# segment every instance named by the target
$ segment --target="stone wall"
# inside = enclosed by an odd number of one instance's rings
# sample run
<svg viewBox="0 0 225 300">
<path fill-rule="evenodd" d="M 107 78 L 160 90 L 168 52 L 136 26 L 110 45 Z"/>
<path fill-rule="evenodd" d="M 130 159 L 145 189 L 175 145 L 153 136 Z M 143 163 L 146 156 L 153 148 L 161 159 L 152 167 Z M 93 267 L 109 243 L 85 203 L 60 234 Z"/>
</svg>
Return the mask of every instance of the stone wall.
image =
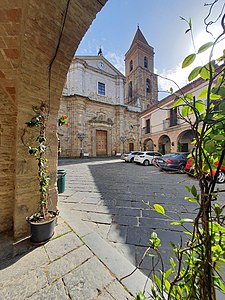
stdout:
<svg viewBox="0 0 225 300">
<path fill-rule="evenodd" d="M 60 156 L 69 157 L 79 157 L 80 153 L 80 142 L 78 138 L 78 133 L 81 132 L 85 134 L 85 138 L 83 141 L 83 148 L 84 152 L 89 154 L 92 158 L 96 156 L 96 130 L 103 130 L 107 131 L 108 140 L 107 151 L 107 156 L 115 155 L 115 153 L 121 153 L 129 150 L 129 143 L 134 143 L 134 150 L 139 150 L 140 137 L 139 132 L 139 113 L 128 111 L 126 106 L 118 105 L 111 105 L 109 104 L 91 100 L 89 98 L 76 95 L 78 96 L 62 97 L 59 115 L 60 114 L 67 114 L 69 121 L 69 126 L 59 128 L 59 137 L 62 151 Z M 121 136 L 125 136 L 126 140 L 123 145 L 121 141 Z M 129 124 L 134 124 L 132 129 Z"/>
<path fill-rule="evenodd" d="M 61 94 L 67 72 L 76 49 L 80 41 L 98 12 L 107 0 L 96 1 L 88 0 L 77 1 L 71 0 L 47 1 L 29 0 L 25 1 L 19 0 L 1 1 L 0 9 L 0 131 L 0 232 L 13 229 L 15 240 L 30 233 L 24 217 L 36 211 L 38 198 L 37 169 L 35 160 L 28 155 L 26 146 L 32 135 L 26 128 L 25 123 L 30 120 L 33 114 L 32 106 L 39 105 L 42 101 L 49 105 L 50 114 L 48 123 L 49 169 L 51 178 L 50 189 L 50 196 L 52 208 L 56 208 L 57 202 L 56 180 L 57 158 L 57 138 L 56 133 L 57 118 Z"/>
</svg>

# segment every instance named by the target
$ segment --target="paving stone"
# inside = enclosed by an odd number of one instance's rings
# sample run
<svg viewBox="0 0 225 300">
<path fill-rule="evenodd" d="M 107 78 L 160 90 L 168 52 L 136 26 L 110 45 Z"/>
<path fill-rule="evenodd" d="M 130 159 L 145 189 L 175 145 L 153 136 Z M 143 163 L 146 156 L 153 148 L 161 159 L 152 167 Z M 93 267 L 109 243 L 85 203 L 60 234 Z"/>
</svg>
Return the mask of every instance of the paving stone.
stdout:
<svg viewBox="0 0 225 300">
<path fill-rule="evenodd" d="M 25 299 L 38 291 L 47 285 L 47 279 L 46 275 L 42 270 L 38 268 L 38 269 L 28 272 L 19 276 L 16 276 L 13 271 L 10 279 L 6 279 L 3 277 L 1 277 L 0 288 L 0 299 L 5 300 L 12 300 Z"/>
<path fill-rule="evenodd" d="M 30 299 L 31 300 L 67 300 L 69 299 L 65 289 L 65 287 L 61 279 L 59 280 L 58 280 L 51 285 L 44 288 L 40 291 L 28 298 L 28 300 Z"/>
<path fill-rule="evenodd" d="M 119 216 L 120 215 L 125 216 L 130 216 L 141 217 L 142 215 L 142 210 L 139 208 L 126 208 L 120 207 L 122 208 L 119 208 L 117 212 Z"/>
<path fill-rule="evenodd" d="M 155 210 L 146 209 L 142 211 L 142 216 L 144 217 L 151 218 L 155 218 L 159 219 L 164 218 L 166 221 L 167 217 L 166 216 L 164 217 L 160 214 L 155 211 Z M 178 220 L 179 217 L 177 213 L 166 210 L 166 215 L 167 215 L 175 220 Z"/>
<path fill-rule="evenodd" d="M 136 245 L 140 245 L 145 246 L 149 245 L 149 241 L 150 235 L 154 230 L 152 229 L 146 228 L 148 227 L 143 228 L 135 226 L 130 226 L 129 225 L 127 234 L 127 238 L 126 242 L 129 244 Z"/>
<path fill-rule="evenodd" d="M 115 208 L 97 204 L 80 203 L 77 203 L 73 205 L 73 209 L 75 210 L 82 211 L 91 212 L 108 213 L 112 213 L 113 209 L 115 212 Z"/>
<path fill-rule="evenodd" d="M 136 266 L 135 254 L 136 248 L 134 245 L 129 245 L 124 243 L 114 242 L 109 242 L 109 243 L 112 247 L 116 248 L 117 251 L 125 257 L 135 266 Z"/>
<path fill-rule="evenodd" d="M 62 208 L 62 210 L 61 214 L 65 220 L 76 233 L 81 237 L 82 237 L 92 232 L 92 230 L 85 222 L 81 220 L 82 218 L 82 214 L 72 209 L 71 205 L 60 203 L 57 205 Z"/>
<path fill-rule="evenodd" d="M 64 282 L 68 290 L 69 295 L 72 300 L 90 299 L 95 299 L 99 295 L 99 291 L 102 291 L 104 287 L 108 285 L 113 279 L 109 272 L 104 265 L 100 263 L 98 259 L 95 256 L 81 266 L 76 269 L 63 277 Z"/>
<path fill-rule="evenodd" d="M 113 223 L 115 223 L 121 225 L 134 225 L 132 226 L 138 225 L 139 219 L 136 217 L 128 216 L 130 217 L 124 216 L 114 216 L 113 219 Z"/>
<path fill-rule="evenodd" d="M 103 293 L 102 293 L 98 296 L 96 296 L 98 297 L 94 299 L 101 300 L 112 300 L 116 299 L 112 297 L 108 292 L 104 290 Z"/>
<path fill-rule="evenodd" d="M 109 241 L 115 242 L 124 243 L 126 242 L 127 232 L 127 226 L 117 225 L 119 224 L 112 224 L 110 227 L 110 229 L 107 237 Z"/>
<path fill-rule="evenodd" d="M 48 263 L 49 261 L 48 257 L 44 248 L 45 247 L 39 247 L 41 248 L 37 248 L 32 251 L 22 254 L 24 255 L 19 255 L 12 259 L 8 261 L 7 260 L 7 265 L 5 265 L 4 269 L 1 270 L 1 278 L 3 278 L 10 281 L 12 277 L 19 277 L 28 272 Z"/>
<path fill-rule="evenodd" d="M 82 246 L 77 249 L 65 255 L 61 258 L 50 263 L 45 269 L 47 273 L 49 283 L 51 283 L 58 278 L 62 277 L 63 276 L 71 271 L 80 265 L 93 256 L 92 252 L 85 246 Z"/>
<path fill-rule="evenodd" d="M 106 241 L 102 239 L 96 233 L 92 233 L 84 236 L 84 241 L 87 246 L 90 247 L 97 257 L 109 268 L 111 272 L 115 274 L 117 278 L 121 279 L 120 278 L 129 274 L 136 268 L 131 262 L 109 245 Z M 138 291 L 142 289 L 146 282 L 146 276 L 138 270 L 134 274 L 123 280 L 123 283 L 132 294 L 134 297 Z"/>
<path fill-rule="evenodd" d="M 116 200 L 115 203 L 116 207 L 122 207 L 123 208 L 132 207 L 132 201 L 128 200 L 130 201 L 118 200 Z"/>
<path fill-rule="evenodd" d="M 89 225 L 92 230 L 93 231 L 97 232 L 103 239 L 107 239 L 108 235 L 111 225 L 109 224 L 102 224 L 98 223 L 88 222 L 88 227 Z"/>
<path fill-rule="evenodd" d="M 112 218 L 113 218 L 111 214 L 94 213 L 90 212 L 87 212 L 83 214 L 82 219 L 82 220 L 87 221 L 98 223 L 107 224 L 111 224 L 112 222 Z"/>
<path fill-rule="evenodd" d="M 106 287 L 106 289 L 111 296 L 116 300 L 132 300 L 133 298 L 125 289 L 121 283 L 116 280 L 114 280 L 110 285 Z"/>
<path fill-rule="evenodd" d="M 66 233 L 70 232 L 71 230 L 66 223 L 62 223 L 55 226 L 54 234 L 53 238 L 55 238 Z"/>
<path fill-rule="evenodd" d="M 144 203 L 142 202 L 145 201 L 149 201 L 146 199 L 147 200 L 142 199 L 138 201 L 131 201 L 131 207 L 139 208 L 142 209 L 146 209 L 147 207 L 148 206 Z"/>
<path fill-rule="evenodd" d="M 170 223 L 172 222 L 161 218 L 140 218 L 139 221 L 139 226 L 143 228 L 143 227 L 147 227 L 150 229 L 148 230 L 155 229 L 166 229 L 174 231 L 183 231 L 183 228 L 180 226 L 172 226 Z"/>
<path fill-rule="evenodd" d="M 44 246 L 51 261 L 52 261 L 60 257 L 61 257 L 67 253 L 81 246 L 83 244 L 82 243 L 78 237 L 72 232 L 68 233 L 63 236 L 50 241 Z"/>
</svg>

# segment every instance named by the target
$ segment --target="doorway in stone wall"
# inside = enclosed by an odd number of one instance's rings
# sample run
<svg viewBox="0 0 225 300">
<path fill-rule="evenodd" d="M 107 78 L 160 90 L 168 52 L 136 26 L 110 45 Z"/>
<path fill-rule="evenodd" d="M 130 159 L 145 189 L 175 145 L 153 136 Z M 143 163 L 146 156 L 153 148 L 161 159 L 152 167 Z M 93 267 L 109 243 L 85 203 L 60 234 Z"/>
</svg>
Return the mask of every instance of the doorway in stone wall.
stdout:
<svg viewBox="0 0 225 300">
<path fill-rule="evenodd" d="M 107 131 L 101 130 L 96 130 L 96 156 L 106 156 L 107 154 Z"/>
<path fill-rule="evenodd" d="M 134 143 L 129 143 L 129 151 L 134 151 Z"/>
</svg>

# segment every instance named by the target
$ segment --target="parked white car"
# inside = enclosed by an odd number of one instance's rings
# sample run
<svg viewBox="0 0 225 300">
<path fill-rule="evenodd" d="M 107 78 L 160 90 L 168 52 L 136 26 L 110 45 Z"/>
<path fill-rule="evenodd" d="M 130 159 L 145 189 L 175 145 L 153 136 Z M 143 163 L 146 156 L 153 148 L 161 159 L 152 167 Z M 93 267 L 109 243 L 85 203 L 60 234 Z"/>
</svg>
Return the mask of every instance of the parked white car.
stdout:
<svg viewBox="0 0 225 300">
<path fill-rule="evenodd" d="M 152 163 L 152 159 L 156 157 L 162 156 L 162 154 L 158 152 L 152 151 L 145 151 L 143 152 L 139 152 L 139 153 L 135 155 L 134 160 L 135 163 L 139 164 L 143 164 L 145 166 L 151 165 Z"/>
<path fill-rule="evenodd" d="M 134 160 L 134 156 L 140 152 L 138 151 L 131 151 L 126 153 L 125 153 L 121 155 L 121 159 L 125 161 L 126 162 L 133 162 Z"/>
</svg>

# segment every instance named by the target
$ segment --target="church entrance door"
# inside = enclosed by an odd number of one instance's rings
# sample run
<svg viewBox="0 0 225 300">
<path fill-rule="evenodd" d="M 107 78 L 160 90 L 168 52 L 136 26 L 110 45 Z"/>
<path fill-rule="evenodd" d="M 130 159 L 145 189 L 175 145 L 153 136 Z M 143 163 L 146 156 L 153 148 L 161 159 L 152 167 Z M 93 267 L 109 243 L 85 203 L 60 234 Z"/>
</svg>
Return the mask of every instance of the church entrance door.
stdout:
<svg viewBox="0 0 225 300">
<path fill-rule="evenodd" d="M 107 154 L 107 131 L 101 130 L 96 130 L 96 156 L 106 156 Z"/>
</svg>

